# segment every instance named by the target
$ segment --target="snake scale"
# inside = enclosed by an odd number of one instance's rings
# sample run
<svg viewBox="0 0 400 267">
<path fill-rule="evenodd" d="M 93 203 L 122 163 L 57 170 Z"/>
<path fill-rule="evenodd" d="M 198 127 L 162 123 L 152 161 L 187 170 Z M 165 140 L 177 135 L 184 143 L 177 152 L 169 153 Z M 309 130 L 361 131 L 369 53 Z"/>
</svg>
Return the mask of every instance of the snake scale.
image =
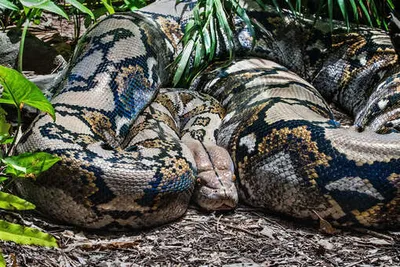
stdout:
<svg viewBox="0 0 400 267">
<path fill-rule="evenodd" d="M 180 39 L 194 2 L 186 2 L 175 6 L 175 1 L 160 0 L 134 13 L 112 15 L 96 23 L 81 39 L 64 80 L 52 100 L 57 116 L 55 123 L 46 115 L 38 116 L 18 146 L 18 152 L 45 151 L 61 156 L 62 161 L 33 181 L 23 181 L 18 186 L 19 192 L 52 217 L 81 227 L 115 229 L 140 228 L 163 224 L 183 215 L 192 197 L 207 210 L 232 209 L 237 203 L 236 183 L 240 199 L 250 205 L 283 213 L 298 218 L 311 219 L 323 218 L 342 226 L 360 225 L 370 227 L 398 227 L 400 223 L 400 154 L 399 131 L 400 76 L 398 58 L 386 32 L 362 26 L 350 34 L 340 27 L 331 33 L 322 23 L 312 30 L 310 22 L 294 20 L 289 13 L 282 17 L 271 11 L 248 7 L 249 17 L 258 24 L 254 48 L 246 25 L 235 19 L 235 52 L 238 59 L 228 64 L 215 63 L 201 73 L 188 89 L 159 89 L 168 86 L 172 75 L 167 68 L 181 50 Z M 326 100 L 334 102 L 355 118 L 354 127 L 342 127 L 335 121 Z M 225 58 L 227 44 L 223 32 L 217 31 L 217 57 Z"/>
</svg>

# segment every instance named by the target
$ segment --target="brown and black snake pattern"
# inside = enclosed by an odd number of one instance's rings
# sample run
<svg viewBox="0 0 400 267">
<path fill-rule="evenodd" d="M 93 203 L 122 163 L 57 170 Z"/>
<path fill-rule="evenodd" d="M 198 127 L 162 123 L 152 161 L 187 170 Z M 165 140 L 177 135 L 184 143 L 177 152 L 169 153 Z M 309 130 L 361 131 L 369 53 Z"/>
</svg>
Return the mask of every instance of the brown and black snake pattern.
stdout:
<svg viewBox="0 0 400 267">
<path fill-rule="evenodd" d="M 36 119 L 18 147 L 18 152 L 42 150 L 59 155 L 63 161 L 35 181 L 20 183 L 19 188 L 23 195 L 53 217 L 82 227 L 115 229 L 149 227 L 173 220 L 184 214 L 192 194 L 204 208 L 233 208 L 237 203 L 233 182 L 236 177 L 240 198 L 248 204 L 280 212 L 299 218 L 317 218 L 316 214 L 343 226 L 358 225 L 377 227 L 398 227 L 400 223 L 400 147 L 398 129 L 400 124 L 399 107 L 400 99 L 398 57 L 386 33 L 372 28 L 361 28 L 350 34 L 339 28 L 330 34 L 322 22 L 314 31 L 307 20 L 294 21 L 289 13 L 282 17 L 272 12 L 248 8 L 250 17 L 259 25 L 254 50 L 246 27 L 236 22 L 236 54 L 239 59 L 225 67 L 215 65 L 204 71 L 190 89 L 211 95 L 218 100 L 189 91 L 158 91 L 172 81 L 168 66 L 181 50 L 180 38 L 193 3 L 182 3 L 175 8 L 175 0 L 158 1 L 135 13 L 109 16 L 91 28 L 81 40 L 64 81 L 52 100 L 57 116 L 55 123 L 43 115 Z M 332 100 L 355 117 L 355 127 L 343 128 L 335 121 L 327 105 Z M 218 57 L 224 59 L 224 38 L 219 38 Z"/>
</svg>

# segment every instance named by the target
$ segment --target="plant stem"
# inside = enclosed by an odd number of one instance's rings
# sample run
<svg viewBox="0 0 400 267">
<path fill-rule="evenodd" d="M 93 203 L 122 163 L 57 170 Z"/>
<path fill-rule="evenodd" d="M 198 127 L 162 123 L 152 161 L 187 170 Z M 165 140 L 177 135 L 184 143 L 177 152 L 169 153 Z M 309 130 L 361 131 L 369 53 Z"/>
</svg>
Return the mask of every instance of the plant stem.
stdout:
<svg viewBox="0 0 400 267">
<path fill-rule="evenodd" d="M 21 73 L 22 73 L 23 67 L 23 53 L 25 41 L 28 29 L 30 22 L 30 18 L 28 15 L 25 21 L 25 24 L 22 32 L 20 44 L 19 48 L 18 65 L 17 70 Z"/>
<path fill-rule="evenodd" d="M 11 155 L 13 151 L 16 144 L 16 143 L 21 126 L 22 114 L 21 109 L 23 108 L 21 107 L 17 107 L 17 129 L 16 129 L 14 137 L 9 149 L 6 155 L 7 157 Z"/>
</svg>

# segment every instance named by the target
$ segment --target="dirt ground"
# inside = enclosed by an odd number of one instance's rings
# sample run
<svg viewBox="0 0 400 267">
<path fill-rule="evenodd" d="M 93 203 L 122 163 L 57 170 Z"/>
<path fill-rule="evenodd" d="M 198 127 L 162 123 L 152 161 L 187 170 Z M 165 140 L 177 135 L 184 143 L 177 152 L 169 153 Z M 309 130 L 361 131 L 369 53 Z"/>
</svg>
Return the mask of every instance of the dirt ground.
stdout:
<svg viewBox="0 0 400 267">
<path fill-rule="evenodd" d="M 269 214 L 241 205 L 236 211 L 229 214 L 204 214 L 192 206 L 183 218 L 167 225 L 143 231 L 117 233 L 84 231 L 68 226 L 50 223 L 33 214 L 24 215 L 24 220 L 17 215 L 7 216 L 31 226 L 39 227 L 54 235 L 61 247 L 57 249 L 17 245 L 9 242 L 2 242 L 2 248 L 9 266 L 60 266 L 64 267 L 87 266 L 125 266 L 238 266 L 365 266 L 400 266 L 400 232 L 379 232 L 363 229 L 341 230 L 337 228 L 335 234 L 322 234 L 318 224 L 308 224 Z"/>
<path fill-rule="evenodd" d="M 191 207 L 183 218 L 177 221 L 157 228 L 135 232 L 112 233 L 104 232 L 88 232 L 68 226 L 55 224 L 42 218 L 35 213 L 27 213 L 22 216 L 12 213 L 0 213 L 1 217 L 42 229 L 54 235 L 57 239 L 60 247 L 56 249 L 28 246 L 20 246 L 10 242 L 1 242 L 1 247 L 9 266 L 60 266 L 64 267 L 87 266 L 98 266 L 102 267 L 118 266 L 296 266 L 400 266 L 400 230 L 379 232 L 363 229 L 340 230 L 336 229 L 334 234 L 326 234 L 318 223 L 306 223 L 276 215 L 269 214 L 241 205 L 235 212 L 224 214 L 213 213 L 207 214 L 198 211 L 196 207 Z M 46 24 L 47 30 L 35 30 L 37 36 L 50 40 L 61 33 L 62 38 L 57 37 L 62 49 L 69 46 L 68 41 L 63 45 L 63 40 L 71 39 L 71 25 L 49 16 Z"/>
</svg>

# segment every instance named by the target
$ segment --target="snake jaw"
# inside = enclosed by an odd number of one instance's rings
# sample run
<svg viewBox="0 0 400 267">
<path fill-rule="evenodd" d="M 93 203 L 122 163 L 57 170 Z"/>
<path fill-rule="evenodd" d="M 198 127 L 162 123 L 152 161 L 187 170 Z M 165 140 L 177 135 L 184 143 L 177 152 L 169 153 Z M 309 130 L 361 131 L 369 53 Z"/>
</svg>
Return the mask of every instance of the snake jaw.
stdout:
<svg viewBox="0 0 400 267">
<path fill-rule="evenodd" d="M 238 202 L 238 195 L 235 183 L 234 166 L 231 158 L 227 150 L 222 147 L 209 142 L 201 142 L 197 140 L 189 139 L 185 139 L 185 144 L 188 146 L 192 153 L 197 167 L 197 184 L 194 191 L 192 199 L 203 209 L 208 211 L 231 210 L 237 206 Z"/>
<path fill-rule="evenodd" d="M 195 188 L 193 199 L 203 210 L 211 211 L 232 210 L 237 206 L 238 202 L 238 195 L 236 187 L 234 181 L 234 176 L 232 170 L 210 170 L 208 171 L 204 171 L 198 174 L 198 183 Z"/>
</svg>

